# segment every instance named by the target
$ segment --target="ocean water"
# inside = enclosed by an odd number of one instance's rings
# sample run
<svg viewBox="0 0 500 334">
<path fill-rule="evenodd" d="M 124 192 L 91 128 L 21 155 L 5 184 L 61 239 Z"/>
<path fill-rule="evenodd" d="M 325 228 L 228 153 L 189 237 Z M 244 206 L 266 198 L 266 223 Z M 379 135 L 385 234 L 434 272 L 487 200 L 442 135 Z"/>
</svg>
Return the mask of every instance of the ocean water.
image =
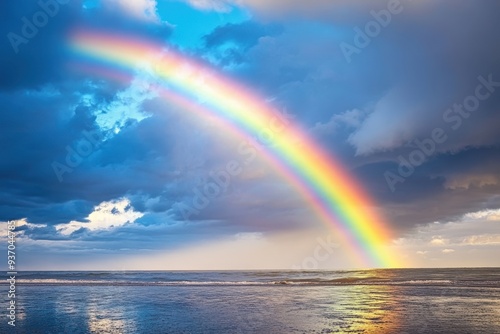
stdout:
<svg viewBox="0 0 500 334">
<path fill-rule="evenodd" d="M 0 325 L 0 333 L 229 333 L 483 333 L 500 333 L 500 268 L 483 268 L 479 269 L 416 269 L 349 271 L 301 271 L 186 272 L 18 272 L 16 283 L 16 300 L 17 310 L 15 328 L 7 324 L 8 286 L 6 280 L 0 284 L 3 315 Z"/>
</svg>

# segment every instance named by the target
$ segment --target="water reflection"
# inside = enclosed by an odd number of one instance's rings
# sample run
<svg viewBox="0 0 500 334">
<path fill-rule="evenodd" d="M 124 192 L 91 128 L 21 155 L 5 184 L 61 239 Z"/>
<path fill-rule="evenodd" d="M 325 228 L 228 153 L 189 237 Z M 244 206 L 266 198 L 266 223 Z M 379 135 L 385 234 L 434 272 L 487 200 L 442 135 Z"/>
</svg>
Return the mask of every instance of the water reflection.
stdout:
<svg viewBox="0 0 500 334">
<path fill-rule="evenodd" d="M 86 306 L 86 311 L 88 332 L 93 333 L 100 333 L 104 334 L 109 333 L 133 333 L 137 332 L 134 317 L 130 313 L 134 313 L 133 309 L 129 308 L 122 304 L 117 302 L 117 291 L 110 293 L 109 288 L 108 289 L 101 287 L 99 288 L 90 289 L 87 298 Z M 112 287 L 111 290 L 123 290 L 123 287 Z"/>
<path fill-rule="evenodd" d="M 338 301 L 330 303 L 329 312 L 325 317 L 331 319 L 332 323 L 329 328 L 334 332 L 353 333 L 388 333 L 395 332 L 399 321 L 397 314 L 394 310 L 396 303 L 392 296 L 394 296 L 393 288 L 389 286 L 353 286 L 349 287 L 341 287 L 330 291 Z"/>
<path fill-rule="evenodd" d="M 108 333 L 269 333 L 277 334 L 304 333 L 376 333 L 418 334 L 423 333 L 497 333 L 499 328 L 500 288 L 441 286 L 353 285 L 318 286 L 284 285 L 262 286 L 251 286 L 87 286 L 20 286 L 19 317 L 15 328 L 21 333 L 68 333 L 75 334 Z M 0 324 L 0 333 L 6 332 L 6 324 Z"/>
<path fill-rule="evenodd" d="M 335 286 L 309 287 L 286 286 L 282 287 L 269 288 L 266 292 L 256 289 L 242 289 L 239 298 L 227 302 L 231 304 L 231 310 L 228 314 L 236 314 L 234 320 L 237 326 L 236 333 L 279 333 L 302 332 L 327 333 L 385 333 L 402 333 L 398 313 L 394 311 L 399 307 L 399 303 L 396 299 L 394 288 L 390 286 Z"/>
</svg>

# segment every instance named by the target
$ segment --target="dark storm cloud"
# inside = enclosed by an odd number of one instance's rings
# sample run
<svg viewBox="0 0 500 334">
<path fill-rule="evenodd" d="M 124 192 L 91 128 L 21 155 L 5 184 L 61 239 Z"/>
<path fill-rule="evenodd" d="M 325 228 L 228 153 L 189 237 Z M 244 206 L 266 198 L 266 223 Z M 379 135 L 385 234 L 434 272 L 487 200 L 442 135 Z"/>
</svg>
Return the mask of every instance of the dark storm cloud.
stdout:
<svg viewBox="0 0 500 334">
<path fill-rule="evenodd" d="M 64 56 L 64 46 L 66 35 L 79 16 L 80 6 L 80 1 L 60 1 L 66 3 L 61 5 L 57 2 L 28 0 L 30 1 L 3 1 L 0 5 L 0 51 L 0 89 L 14 89 L 22 87 L 31 88 L 62 76 L 60 65 Z M 48 8 L 39 4 L 52 3 Z"/>
<path fill-rule="evenodd" d="M 275 99 L 274 103 L 283 106 L 311 128 L 311 133 L 340 159 L 348 165 L 385 210 L 397 228 L 403 230 L 418 224 L 454 218 L 464 213 L 499 206 L 495 181 L 499 174 L 497 170 L 500 118 L 500 45 L 498 37 L 500 23 L 495 17 L 500 9 L 499 2 L 402 1 L 400 12 L 392 15 L 386 27 L 381 26 L 378 34 L 369 38 L 369 44 L 362 47 L 356 44 L 357 27 L 363 30 L 383 11 L 387 12 L 389 1 L 339 1 L 335 2 L 319 1 L 309 11 L 298 2 L 290 4 L 287 10 L 273 11 L 285 3 L 276 2 L 259 8 L 263 16 L 282 19 L 283 34 L 261 39 L 245 55 L 246 67 L 235 70 L 239 76 Z M 383 174 L 387 171 L 397 172 L 400 155 L 406 158 L 419 147 L 414 140 L 423 141 L 432 137 L 432 130 L 442 128 L 447 139 L 437 144 L 422 164 L 392 192 Z M 484 85 L 485 80 L 494 91 L 472 111 L 461 115 L 452 110 L 455 104 L 470 104 L 478 86 L 483 84 L 482 93 L 486 92 Z M 362 111 L 356 123 L 347 124 L 338 117 L 355 110 Z M 358 52 L 347 57 L 341 48 L 342 42 L 358 47 Z M 470 183 L 469 187 L 449 186 Z"/>
<path fill-rule="evenodd" d="M 105 102 L 113 97 L 120 85 L 92 82 L 92 77 L 83 75 L 68 66 L 67 40 L 74 29 L 120 30 L 164 41 L 171 34 L 171 27 L 163 23 L 151 24 L 126 17 L 118 10 L 105 6 L 99 6 L 85 9 L 80 1 L 43 1 L 2 2 L 0 12 L 2 19 L 0 26 L 2 36 L 0 61 L 0 100 L 2 107 L 0 118 L 0 138 L 3 158 L 0 162 L 0 191 L 1 201 L 0 220 L 27 218 L 30 223 L 53 225 L 67 223 L 72 220 L 84 221 L 93 208 L 102 201 L 122 196 L 129 191 L 141 190 L 160 193 L 157 183 L 149 183 L 147 178 L 138 179 L 134 185 L 125 184 L 123 180 L 133 180 L 134 163 L 150 152 L 142 143 L 151 144 L 146 135 L 137 140 L 136 135 L 142 135 L 140 130 L 129 138 L 127 130 L 101 147 L 95 148 L 91 156 L 83 161 L 70 173 L 66 173 L 64 182 L 59 181 L 53 167 L 54 162 L 64 162 L 68 154 L 67 147 L 75 149 L 84 138 L 86 132 L 99 133 L 104 136 L 95 121 L 95 107 L 80 103 L 84 94 L 94 95 L 98 101 Z M 53 232 L 37 228 L 31 233 L 48 234 Z M 156 154 L 163 149 L 161 145 L 152 149 Z M 125 166 L 130 162 L 131 167 L 115 168 L 120 164 Z M 128 145 L 128 152 L 122 149 Z M 92 183 L 96 187 L 86 187 Z M 131 123 L 131 127 L 138 128 Z"/>
<path fill-rule="evenodd" d="M 33 88 L 46 83 L 58 81 L 66 79 L 64 63 L 68 54 L 67 41 L 71 33 L 76 29 L 98 29 L 102 31 L 116 31 L 164 41 L 169 37 L 172 31 L 172 27 L 165 23 L 151 24 L 145 22 L 137 21 L 125 16 L 116 8 L 109 6 L 100 6 L 84 9 L 80 0 L 28 0 L 15 2 L 11 1 L 3 1 L 0 5 L 0 51 L 0 89 L 10 89 Z"/>
<path fill-rule="evenodd" d="M 395 83 L 395 94 L 383 94 L 364 122 L 348 139 L 358 154 L 367 155 L 360 161 L 370 161 L 363 168 L 371 174 L 366 183 L 377 186 L 370 188 L 385 208 L 389 218 L 401 229 L 418 224 L 455 219 L 463 214 L 488 208 L 498 208 L 500 204 L 497 195 L 499 191 L 498 174 L 500 110 L 500 44 L 494 40 L 500 26 L 491 13 L 500 9 L 497 3 L 489 2 L 472 3 L 466 2 L 458 6 L 427 3 L 417 15 L 410 15 L 407 20 L 393 23 L 374 43 L 381 42 L 379 50 L 401 75 Z M 415 167 L 415 171 L 392 190 L 383 174 L 388 171 L 396 172 L 402 157 L 408 160 L 420 146 L 416 141 L 429 143 L 435 128 L 442 129 L 446 140 L 430 144 L 423 164 Z M 470 103 L 481 84 L 483 93 L 491 93 L 486 99 L 471 107 Z M 397 52 L 388 47 L 396 44 L 398 34 L 408 37 Z M 462 114 L 450 110 L 467 103 L 473 111 L 462 110 Z M 390 67 L 382 62 L 372 64 L 376 66 Z M 384 52 L 383 46 L 391 52 Z"/>
<path fill-rule="evenodd" d="M 0 115 L 1 122 L 0 141 L 2 145 L 2 154 L 5 158 L 0 161 L 1 178 L 0 187 L 3 199 L 2 204 L 2 219 L 18 219 L 24 217 L 26 208 L 36 209 L 48 206 L 53 206 L 55 216 L 68 217 L 72 212 L 80 218 L 85 210 L 69 207 L 60 207 L 57 202 L 74 199 L 67 196 L 67 189 L 63 189 L 57 180 L 51 167 L 52 159 L 65 150 L 65 143 L 70 143 L 76 140 L 79 132 L 87 127 L 87 119 L 83 117 L 70 118 L 72 97 L 64 97 L 58 92 L 49 88 L 38 91 L 23 91 L 4 93 L 0 94 L 0 98 L 3 109 Z M 35 214 L 37 218 L 45 220 L 43 212 L 41 217 Z"/>
</svg>

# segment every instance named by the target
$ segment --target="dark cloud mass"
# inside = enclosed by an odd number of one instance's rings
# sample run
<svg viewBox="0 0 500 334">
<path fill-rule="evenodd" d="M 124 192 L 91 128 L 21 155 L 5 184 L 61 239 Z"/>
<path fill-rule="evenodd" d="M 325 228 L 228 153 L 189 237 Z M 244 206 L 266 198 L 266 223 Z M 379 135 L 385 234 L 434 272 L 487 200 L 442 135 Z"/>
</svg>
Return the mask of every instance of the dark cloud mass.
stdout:
<svg viewBox="0 0 500 334">
<path fill-rule="evenodd" d="M 295 2 L 286 10 L 277 10 L 283 2 L 249 8 L 255 11 L 252 18 L 239 23 L 225 22 L 203 36 L 198 47 L 184 50 L 178 40 L 178 48 L 207 60 L 222 71 L 244 83 L 278 109 L 288 110 L 318 142 L 349 168 L 371 194 L 399 237 L 418 225 L 454 220 L 469 212 L 500 208 L 500 26 L 498 1 L 401 1 L 402 10 L 364 46 L 357 45 L 356 26 L 363 30 L 374 17 L 372 13 L 387 9 L 387 1 L 319 1 L 315 11 Z M 212 200 L 211 205 L 186 221 L 178 208 L 192 204 L 198 187 L 205 185 L 212 172 L 222 169 L 228 161 L 241 159 L 235 143 L 209 123 L 154 95 L 138 94 L 133 81 L 118 84 L 68 67 L 67 35 L 76 28 L 110 31 L 167 44 L 176 28 L 163 21 L 153 22 L 134 18 L 103 0 L 103 5 L 88 6 L 88 2 L 72 1 L 58 6 L 56 13 L 27 40 L 13 48 L 11 32 L 23 37 L 23 24 L 41 10 L 37 1 L 3 1 L 0 5 L 1 50 L 0 55 L 0 140 L 2 157 L 0 161 L 0 221 L 26 218 L 25 235 L 35 240 L 66 240 L 95 241 L 103 248 L 127 238 L 131 247 L 154 248 L 245 232 L 272 232 L 307 226 L 310 213 L 300 198 L 259 160 L 231 182 L 226 192 Z M 57 229 L 70 222 L 93 223 L 89 216 L 100 203 L 129 199 L 131 208 L 141 215 L 134 224 L 120 223 L 115 232 L 81 228 L 66 236 Z M 91 140 L 90 153 L 65 171 L 60 165 L 67 165 L 68 148 L 74 151 Z M 347 56 L 341 46 L 344 42 L 359 50 Z M 435 129 L 441 130 L 439 143 L 433 139 Z M 483 97 L 478 99 L 478 86 Z M 110 214 L 117 216 L 116 207 Z"/>
<path fill-rule="evenodd" d="M 417 2 L 401 1 L 402 9 L 378 35 L 370 39 L 370 44 L 346 59 L 340 45 L 346 43 L 355 46 L 356 27 L 363 29 L 374 17 L 371 11 L 379 12 L 387 8 L 387 2 L 340 1 L 331 4 L 323 3 L 324 11 L 306 11 L 284 26 L 281 36 L 262 39 L 248 53 L 248 66 L 239 71 L 241 76 L 273 97 L 312 128 L 312 133 L 352 168 L 384 209 L 388 217 L 399 230 L 439 220 L 446 221 L 467 212 L 498 207 L 498 155 L 500 115 L 500 45 L 498 41 L 499 23 L 494 17 L 500 8 L 499 4 L 491 1 L 474 2 L 428 1 Z M 416 143 L 432 137 L 432 131 L 437 128 L 443 129 L 446 140 L 436 144 L 435 148 L 404 182 L 397 182 L 393 192 L 384 175 L 387 171 L 397 172 L 401 156 L 407 159 L 419 147 Z M 447 110 L 458 104 L 471 103 L 470 97 L 484 80 L 492 82 L 494 91 L 472 111 L 463 116 Z M 355 123 L 345 122 L 345 115 L 351 115 L 358 110 Z M 448 184 L 460 184 L 464 186 L 453 188 Z M 274 16 L 279 12 L 270 11 L 266 14 Z M 321 23 L 310 23 L 312 17 Z M 422 206 L 433 209 L 421 210 Z"/>
<path fill-rule="evenodd" d="M 0 15 L 1 19 L 0 28 L 2 37 L 0 43 L 1 52 L 0 65 L 0 88 L 5 89 L 35 88 L 42 83 L 60 79 L 62 75 L 60 65 L 63 61 L 64 53 L 64 42 L 66 35 L 77 19 L 80 6 L 78 1 L 71 1 L 70 3 L 54 7 L 54 16 L 48 19 L 48 15 L 44 15 L 47 19 L 44 25 L 43 16 L 40 20 L 40 27 L 35 25 L 33 19 L 39 17 L 37 13 L 46 13 L 36 1 L 11 2 L 5 1 L 0 4 Z"/>
</svg>

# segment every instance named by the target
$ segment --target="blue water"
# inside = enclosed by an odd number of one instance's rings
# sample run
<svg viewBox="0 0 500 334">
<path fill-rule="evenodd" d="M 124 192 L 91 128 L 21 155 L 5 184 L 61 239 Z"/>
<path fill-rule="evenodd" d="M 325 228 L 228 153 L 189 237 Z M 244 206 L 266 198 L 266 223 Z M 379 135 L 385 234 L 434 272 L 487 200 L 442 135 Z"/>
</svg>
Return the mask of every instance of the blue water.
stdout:
<svg viewBox="0 0 500 334">
<path fill-rule="evenodd" d="M 316 272 L 268 272 L 264 271 L 242 272 L 30 272 L 18 273 L 16 284 L 16 329 L 7 324 L 6 312 L 0 325 L 0 333 L 15 333 L 500 333 L 500 269 L 426 269 Z M 0 284 L 3 303 L 6 307 L 8 285 Z"/>
</svg>

